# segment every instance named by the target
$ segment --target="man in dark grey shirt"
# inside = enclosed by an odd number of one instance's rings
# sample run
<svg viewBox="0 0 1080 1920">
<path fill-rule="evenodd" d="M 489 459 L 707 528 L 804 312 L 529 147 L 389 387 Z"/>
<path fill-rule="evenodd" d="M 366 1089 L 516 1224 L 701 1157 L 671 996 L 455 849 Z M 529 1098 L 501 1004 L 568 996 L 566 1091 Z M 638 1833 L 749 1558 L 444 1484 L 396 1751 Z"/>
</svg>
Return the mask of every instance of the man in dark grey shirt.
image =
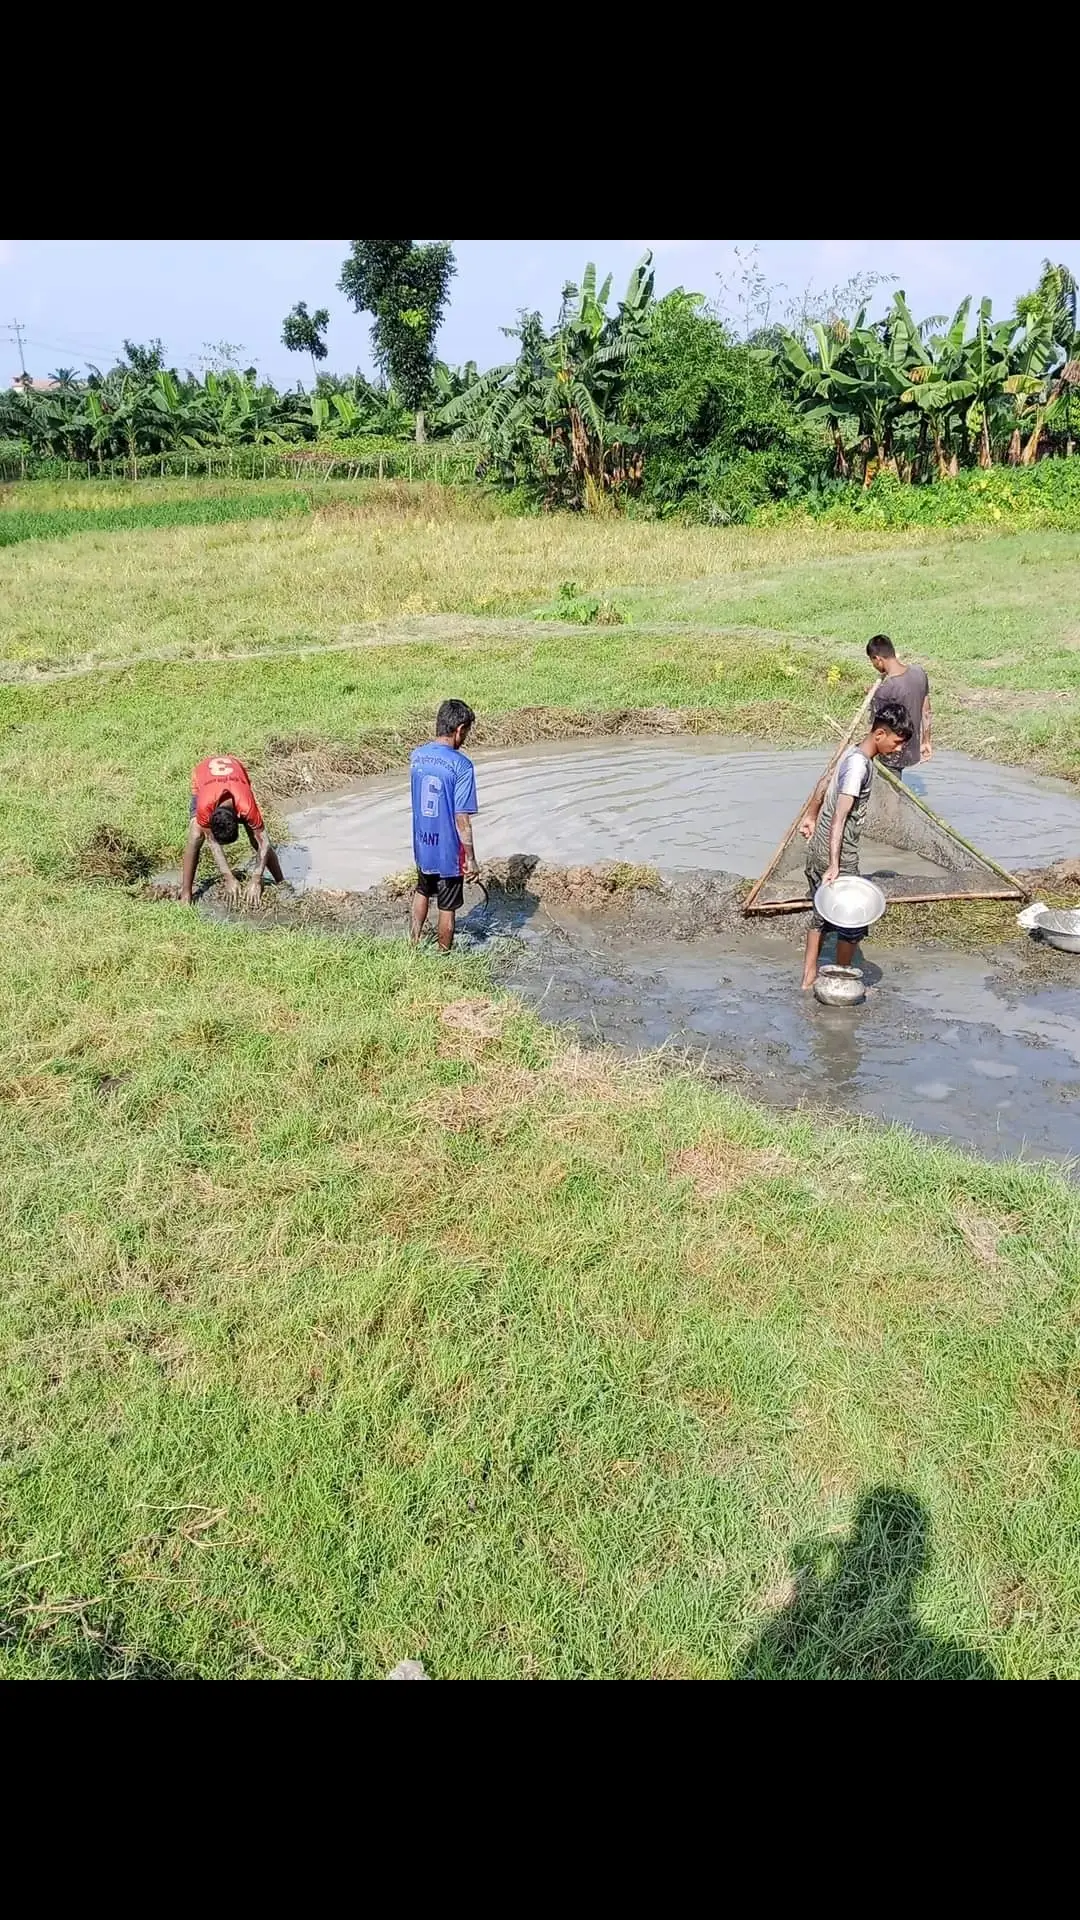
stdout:
<svg viewBox="0 0 1080 1920">
<path fill-rule="evenodd" d="M 901 705 L 905 709 L 912 728 L 911 738 L 897 755 L 882 756 L 882 764 L 900 778 L 904 770 L 932 757 L 932 716 L 927 673 L 920 666 L 904 666 L 897 657 L 894 645 L 886 635 L 876 635 L 868 643 L 866 652 L 882 683 L 874 692 L 871 703 L 871 722 L 884 705 Z"/>
</svg>

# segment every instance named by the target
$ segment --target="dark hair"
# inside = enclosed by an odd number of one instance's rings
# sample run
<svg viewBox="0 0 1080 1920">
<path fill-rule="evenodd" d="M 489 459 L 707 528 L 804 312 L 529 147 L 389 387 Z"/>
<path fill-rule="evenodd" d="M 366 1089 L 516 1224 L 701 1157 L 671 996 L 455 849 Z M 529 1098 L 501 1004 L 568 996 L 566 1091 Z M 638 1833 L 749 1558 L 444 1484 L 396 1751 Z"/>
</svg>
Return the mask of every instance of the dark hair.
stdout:
<svg viewBox="0 0 1080 1920">
<path fill-rule="evenodd" d="M 894 734 L 903 742 L 909 742 L 913 733 L 913 728 L 904 707 L 897 702 L 886 702 L 879 707 L 873 717 L 872 730 L 882 729 Z"/>
<path fill-rule="evenodd" d="M 236 841 L 239 830 L 239 824 L 235 808 L 230 801 L 222 801 L 215 808 L 210 816 L 209 827 L 214 839 L 220 844 L 227 845 Z"/>
<path fill-rule="evenodd" d="M 891 639 L 886 635 L 880 634 L 872 637 L 866 647 L 867 657 L 896 658 L 896 651 Z"/>
<path fill-rule="evenodd" d="M 437 714 L 435 731 L 437 737 L 451 735 L 461 727 L 472 726 L 475 720 L 474 711 L 461 699 L 449 699 L 442 703 Z"/>
</svg>

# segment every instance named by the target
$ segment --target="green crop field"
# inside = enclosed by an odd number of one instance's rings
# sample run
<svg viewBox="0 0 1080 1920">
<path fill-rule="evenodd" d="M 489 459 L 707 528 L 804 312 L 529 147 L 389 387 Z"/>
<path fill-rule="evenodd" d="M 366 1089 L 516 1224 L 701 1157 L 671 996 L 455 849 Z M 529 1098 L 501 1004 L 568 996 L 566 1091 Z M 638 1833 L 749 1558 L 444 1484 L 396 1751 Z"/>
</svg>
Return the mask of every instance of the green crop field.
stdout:
<svg viewBox="0 0 1080 1920">
<path fill-rule="evenodd" d="M 67 515 L 56 534 L 0 544 L 0 1126 L 4 1156 L 0 1520 L 0 1671 L 11 1676 L 377 1676 L 412 1655 L 434 1676 L 1080 1676 L 1078 1194 L 1055 1170 L 979 1162 L 895 1130 L 768 1113 L 695 1077 L 583 1051 L 495 989 L 481 961 L 366 940 L 212 923 L 85 871 L 86 843 L 107 825 L 153 860 L 179 860 L 191 764 L 216 747 L 268 773 L 296 739 L 399 757 L 445 695 L 462 694 L 489 720 L 531 709 L 691 708 L 715 726 L 825 744 L 865 687 L 864 639 L 882 629 L 931 668 L 938 740 L 1076 778 L 1080 756 L 1079 534 L 787 527 L 721 530 L 574 517 L 512 519 L 448 488 L 345 485 L 248 518 L 225 489 L 168 483 L 114 492 L 24 486 L 5 513 Z M 594 602 L 614 624 L 575 624 Z"/>
</svg>

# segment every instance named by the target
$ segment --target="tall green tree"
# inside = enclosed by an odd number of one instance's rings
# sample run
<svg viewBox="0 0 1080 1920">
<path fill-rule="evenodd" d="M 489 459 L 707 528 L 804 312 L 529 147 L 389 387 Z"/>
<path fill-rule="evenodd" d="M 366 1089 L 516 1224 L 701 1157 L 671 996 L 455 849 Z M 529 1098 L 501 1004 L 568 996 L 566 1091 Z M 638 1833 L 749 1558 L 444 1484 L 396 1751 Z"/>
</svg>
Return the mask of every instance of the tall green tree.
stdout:
<svg viewBox="0 0 1080 1920">
<path fill-rule="evenodd" d="M 353 240 L 338 284 L 357 312 L 371 313 L 373 348 L 378 365 L 404 403 L 415 414 L 415 436 L 418 443 L 425 440 L 425 410 L 433 383 L 436 336 L 445 308 L 456 263 L 449 242 L 416 243 L 411 240 Z"/>
<path fill-rule="evenodd" d="M 281 343 L 290 351 L 307 353 L 311 357 L 313 376 L 317 377 L 318 370 L 317 363 L 326 359 L 328 352 L 323 336 L 329 328 L 330 317 L 328 309 L 318 309 L 309 314 L 305 301 L 299 301 L 284 319 Z"/>
<path fill-rule="evenodd" d="M 124 345 L 127 369 L 142 379 L 151 380 L 156 373 L 164 368 L 164 351 L 160 338 L 156 338 L 145 346 L 125 338 Z"/>
</svg>

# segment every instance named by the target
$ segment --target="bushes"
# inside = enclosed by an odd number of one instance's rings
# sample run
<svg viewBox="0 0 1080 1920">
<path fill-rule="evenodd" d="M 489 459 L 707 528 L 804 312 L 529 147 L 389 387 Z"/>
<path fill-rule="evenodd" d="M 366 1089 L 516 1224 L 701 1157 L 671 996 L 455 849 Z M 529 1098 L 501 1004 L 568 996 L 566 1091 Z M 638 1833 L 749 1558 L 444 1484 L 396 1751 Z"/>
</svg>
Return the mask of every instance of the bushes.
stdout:
<svg viewBox="0 0 1080 1920">
<path fill-rule="evenodd" d="M 820 453 L 817 439 L 783 396 L 765 356 L 731 341 L 721 323 L 706 313 L 699 297 L 678 292 L 657 303 L 650 317 L 647 335 L 628 368 L 621 413 L 635 425 L 644 459 L 641 500 L 651 511 L 721 523 L 745 520 L 756 507 L 802 487 Z"/>
<path fill-rule="evenodd" d="M 313 468 L 340 477 L 428 478 L 458 482 L 474 478 L 476 454 L 471 447 L 436 440 L 419 447 L 382 436 L 355 436 L 348 438 L 329 438 L 292 445 L 213 447 L 91 462 L 28 454 L 0 440 L 0 481 L 35 480 L 69 481 L 73 480 L 199 478 L 250 480 L 284 478 Z"/>
<path fill-rule="evenodd" d="M 1030 468 L 1003 467 L 962 472 L 954 478 L 922 486 L 905 485 L 889 473 L 878 474 L 869 487 L 835 482 L 806 493 L 790 506 L 772 505 L 757 509 L 753 516 L 755 524 L 772 524 L 801 515 L 839 525 L 891 527 L 983 525 L 1014 528 L 1080 530 L 1080 459 L 1045 460 Z"/>
</svg>

